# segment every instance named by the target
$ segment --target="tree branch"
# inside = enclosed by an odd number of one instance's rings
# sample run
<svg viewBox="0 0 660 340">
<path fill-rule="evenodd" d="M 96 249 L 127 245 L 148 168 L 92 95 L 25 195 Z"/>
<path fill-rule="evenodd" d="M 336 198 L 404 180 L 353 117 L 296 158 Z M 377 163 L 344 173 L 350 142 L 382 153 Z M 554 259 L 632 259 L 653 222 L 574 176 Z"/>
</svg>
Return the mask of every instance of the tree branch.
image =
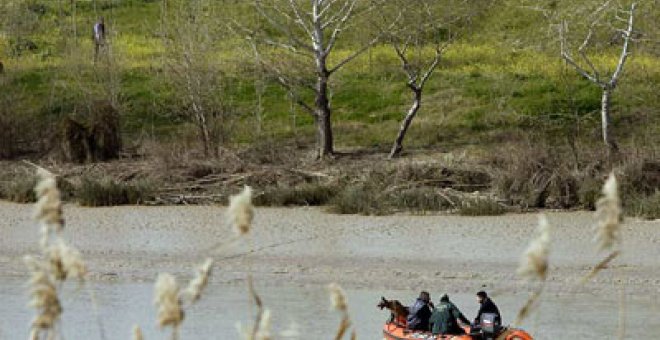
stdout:
<svg viewBox="0 0 660 340">
<path fill-rule="evenodd" d="M 354 0 L 350 1 L 347 1 L 341 11 L 338 11 L 337 14 L 342 13 L 340 12 L 345 11 L 343 16 L 336 25 L 332 33 L 327 45 L 325 49 L 325 53 L 327 54 L 331 51 L 335 44 L 337 38 L 340 33 L 344 27 L 346 21 L 350 18 L 353 13 L 354 7 L 357 1 L 358 0 Z M 326 25 L 322 25 L 322 29 L 328 26 Z"/>
<path fill-rule="evenodd" d="M 592 71 L 595 79 L 600 79 L 599 73 L 591 61 L 586 54 L 585 50 L 590 41 L 590 40 L 593 35 L 593 28 L 592 30 L 593 24 L 592 27 L 590 27 L 589 31 L 582 44 L 578 49 L 578 51 L 580 54 L 583 60 L 585 61 Z"/>
<path fill-rule="evenodd" d="M 637 5 L 636 1 L 631 6 L 627 29 L 624 33 L 624 42 L 617 66 L 615 70 L 609 83 L 610 88 L 616 87 L 618 79 L 623 71 L 623 67 L 626 61 L 629 54 L 628 50 L 629 42 L 631 38 L 633 30 L 633 25 L 634 11 Z"/>
<path fill-rule="evenodd" d="M 290 81 L 276 66 L 272 65 L 266 65 L 257 47 L 256 43 L 252 42 L 252 47 L 257 58 L 256 58 L 259 65 L 265 70 L 269 70 L 274 74 L 276 79 L 279 84 L 286 88 L 290 95 L 297 104 L 307 111 L 313 116 L 315 115 L 315 110 L 302 99 L 296 90 L 294 85 Z"/>
<path fill-rule="evenodd" d="M 603 87 L 605 84 L 603 83 L 597 78 L 593 75 L 590 74 L 575 62 L 566 49 L 565 44 L 566 43 L 564 35 L 564 29 L 567 23 L 563 22 L 559 27 L 560 43 L 561 55 L 564 60 L 569 64 L 575 68 L 577 72 L 587 79 Z"/>
<path fill-rule="evenodd" d="M 287 39 L 291 41 L 292 44 L 288 44 L 298 48 L 309 49 L 309 45 L 299 40 L 287 26 L 280 23 L 273 19 L 273 16 L 268 14 L 263 8 L 261 0 L 255 0 L 255 8 L 260 15 L 269 22 L 271 26 L 278 30 L 285 35 Z M 288 15 L 283 11 L 275 7 L 273 9 L 279 14 L 284 16 L 288 18 L 292 21 L 289 15 Z"/>
<path fill-rule="evenodd" d="M 446 47 L 451 43 L 452 39 L 450 39 L 440 46 L 436 46 L 434 59 L 423 76 L 422 76 L 421 80 L 419 84 L 419 88 L 422 89 L 431 75 L 438 66 L 441 60 L 442 54 Z"/>
<path fill-rule="evenodd" d="M 289 0 L 290 6 L 294 12 L 295 15 L 297 19 L 296 21 L 305 31 L 310 37 L 311 38 L 313 38 L 312 32 L 310 28 L 306 25 L 305 21 L 302 15 L 299 7 L 295 0 Z"/>
</svg>

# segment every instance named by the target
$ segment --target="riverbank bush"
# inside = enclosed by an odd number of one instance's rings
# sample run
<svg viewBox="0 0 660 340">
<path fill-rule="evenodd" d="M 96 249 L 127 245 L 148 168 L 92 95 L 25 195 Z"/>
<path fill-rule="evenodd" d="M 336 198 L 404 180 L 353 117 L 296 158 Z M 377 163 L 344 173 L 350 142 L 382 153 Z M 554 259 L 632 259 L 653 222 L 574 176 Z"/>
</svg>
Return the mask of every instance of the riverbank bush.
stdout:
<svg viewBox="0 0 660 340">
<path fill-rule="evenodd" d="M 121 205 L 140 204 L 153 199 L 153 193 L 154 189 L 147 181 L 122 182 L 107 178 L 98 180 L 87 177 L 82 179 L 79 187 L 76 192 L 76 199 L 81 206 L 110 206 Z"/>
</svg>

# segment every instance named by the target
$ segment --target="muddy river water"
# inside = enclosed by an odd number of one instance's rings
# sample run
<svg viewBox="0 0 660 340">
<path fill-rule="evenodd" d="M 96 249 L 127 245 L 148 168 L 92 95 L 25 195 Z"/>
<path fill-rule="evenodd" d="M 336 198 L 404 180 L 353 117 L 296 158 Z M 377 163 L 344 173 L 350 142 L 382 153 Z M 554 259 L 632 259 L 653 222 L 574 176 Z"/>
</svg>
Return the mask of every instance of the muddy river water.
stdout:
<svg viewBox="0 0 660 340">
<path fill-rule="evenodd" d="M 188 310 L 181 331 L 181 339 L 238 339 L 237 323 L 250 324 L 254 311 L 246 287 L 246 277 L 251 274 L 266 306 L 272 311 L 273 333 L 280 339 L 331 339 L 340 317 L 331 310 L 325 286 L 331 282 L 339 282 L 347 291 L 350 311 L 359 339 L 382 339 L 381 327 L 388 314 L 374 307 L 382 295 L 410 304 L 420 289 L 430 290 L 434 301 L 446 292 L 470 319 L 478 308 L 473 293 L 482 289 L 492 292 L 506 323 L 511 323 L 532 287 L 515 276 L 516 265 L 536 225 L 536 214 L 489 217 L 424 216 L 395 216 L 375 217 L 330 215 L 319 209 L 258 209 L 252 237 L 235 242 L 220 207 L 130 207 L 95 209 L 66 206 L 65 211 L 67 218 L 66 239 L 82 251 L 90 270 L 87 284 L 82 288 L 71 282 L 63 287 L 61 297 L 64 309 L 60 330 L 65 339 L 102 339 L 129 339 L 134 324 L 141 325 L 146 339 L 165 339 L 168 333 L 156 328 L 153 301 L 153 282 L 158 272 L 171 272 L 183 283 L 191 278 L 193 267 L 209 255 L 216 259 L 211 282 L 201 301 Z M 624 326 L 626 338 L 660 339 L 660 221 L 627 220 L 624 226 L 622 253 L 609 267 L 585 285 L 576 284 L 605 254 L 595 252 L 592 240 L 593 213 L 588 212 L 547 213 L 554 228 L 550 272 L 540 307 L 521 325 L 538 339 L 615 339 Z M 38 254 L 37 228 L 31 220 L 30 205 L 0 204 L 0 339 L 26 339 L 34 312 L 27 307 L 26 271 L 20 259 L 27 254 Z M 90 302 L 90 290 L 96 296 L 98 308 L 96 313 Z"/>
</svg>

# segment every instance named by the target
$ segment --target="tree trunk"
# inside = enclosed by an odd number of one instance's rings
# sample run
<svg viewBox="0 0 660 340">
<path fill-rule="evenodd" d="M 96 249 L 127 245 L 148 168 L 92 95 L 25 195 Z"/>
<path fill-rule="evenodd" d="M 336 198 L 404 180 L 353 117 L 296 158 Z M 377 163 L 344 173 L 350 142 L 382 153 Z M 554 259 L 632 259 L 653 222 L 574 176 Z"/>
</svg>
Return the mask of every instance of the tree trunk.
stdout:
<svg viewBox="0 0 660 340">
<path fill-rule="evenodd" d="M 416 87 L 411 89 L 414 94 L 414 98 L 412 106 L 409 109 L 404 119 L 401 124 L 401 126 L 392 148 L 389 157 L 390 159 L 399 156 L 399 155 L 403 148 L 402 144 L 408 129 L 409 128 L 421 105 L 422 90 Z"/>
<path fill-rule="evenodd" d="M 331 123 L 331 113 L 327 91 L 328 91 L 328 75 L 327 71 L 323 71 L 318 74 L 315 103 L 318 140 L 318 155 L 321 159 L 334 153 L 332 128 Z"/>
<path fill-rule="evenodd" d="M 199 129 L 199 133 L 200 141 L 203 147 L 203 151 L 205 156 L 209 156 L 209 154 L 211 143 L 210 133 L 208 128 L 208 124 L 205 116 L 201 109 L 199 109 L 198 105 L 193 103 L 193 108 L 197 125 Z"/>
<path fill-rule="evenodd" d="M 610 113 L 611 93 L 613 89 L 608 86 L 602 88 L 603 90 L 601 104 L 601 114 L 602 134 L 603 140 L 610 156 L 617 152 L 618 148 L 613 136 L 611 134 L 609 130 L 610 120 Z"/>
</svg>

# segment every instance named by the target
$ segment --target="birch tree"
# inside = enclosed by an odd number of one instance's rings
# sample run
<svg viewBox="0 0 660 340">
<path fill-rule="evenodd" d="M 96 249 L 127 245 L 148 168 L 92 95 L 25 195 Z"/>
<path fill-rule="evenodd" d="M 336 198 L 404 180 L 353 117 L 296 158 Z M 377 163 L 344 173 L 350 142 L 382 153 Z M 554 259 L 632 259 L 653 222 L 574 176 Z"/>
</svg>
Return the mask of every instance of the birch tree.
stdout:
<svg viewBox="0 0 660 340">
<path fill-rule="evenodd" d="M 255 8 L 271 32 L 276 34 L 265 34 L 265 30 L 250 33 L 250 37 L 261 44 L 286 52 L 291 58 L 301 58 L 313 68 L 314 76 L 313 84 L 301 83 L 290 77 L 289 70 L 279 68 L 261 58 L 267 71 L 275 74 L 277 81 L 288 90 L 298 104 L 314 118 L 316 126 L 318 157 L 322 158 L 334 154 L 334 140 L 331 119 L 331 106 L 329 92 L 330 80 L 332 76 L 378 41 L 378 37 L 371 38 L 366 44 L 351 49 L 349 54 L 333 58 L 339 40 L 347 31 L 355 28 L 353 24 L 357 16 L 375 8 L 380 2 L 366 4 L 368 1 L 348 0 L 254 0 Z M 306 99 L 300 88 L 313 92 L 313 104 Z"/>
<path fill-rule="evenodd" d="M 612 1 L 608 0 L 601 5 L 587 17 L 581 19 L 590 21 L 584 38 L 577 48 L 577 57 L 575 57 L 567 37 L 571 24 L 567 20 L 563 20 L 559 26 L 560 48 L 561 56 L 565 62 L 577 71 L 583 77 L 598 86 L 602 89 L 601 104 L 601 119 L 602 139 L 610 155 L 618 151 L 617 142 L 610 129 L 611 121 L 611 97 L 623 73 L 624 67 L 631 53 L 630 46 L 634 36 L 635 12 L 638 3 L 634 2 L 626 9 L 612 7 Z M 617 63 L 613 71 L 609 75 L 601 73 L 586 50 L 594 43 L 595 30 L 602 26 L 613 29 L 616 33 L 616 37 L 621 37 L 621 47 Z M 614 14 L 614 25 L 606 21 L 606 16 Z M 616 27 L 619 22 L 621 27 Z"/>
</svg>

